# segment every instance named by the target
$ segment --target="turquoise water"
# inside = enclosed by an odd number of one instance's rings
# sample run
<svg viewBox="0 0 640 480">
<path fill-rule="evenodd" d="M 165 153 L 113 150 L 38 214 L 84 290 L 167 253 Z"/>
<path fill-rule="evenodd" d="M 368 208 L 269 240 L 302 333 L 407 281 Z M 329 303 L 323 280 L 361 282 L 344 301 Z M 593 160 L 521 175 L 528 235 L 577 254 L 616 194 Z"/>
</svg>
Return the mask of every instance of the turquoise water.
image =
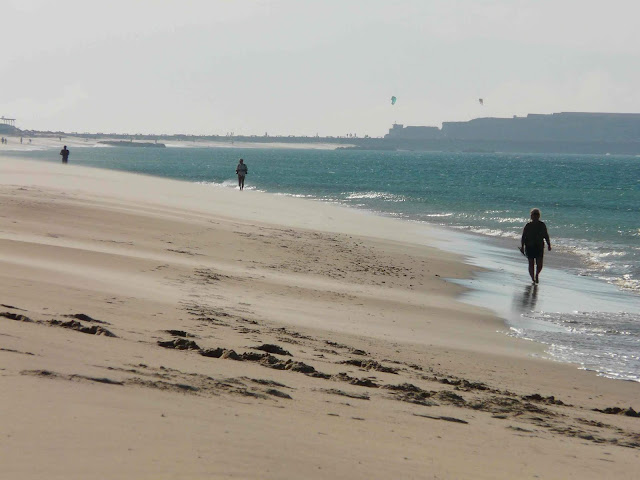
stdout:
<svg viewBox="0 0 640 480">
<path fill-rule="evenodd" d="M 532 207 L 539 207 L 549 230 L 554 251 L 547 255 L 547 265 L 559 264 L 574 278 L 589 277 L 622 293 L 619 312 L 609 302 L 602 312 L 593 304 L 585 312 L 579 304 L 559 309 L 561 302 L 552 303 L 554 312 L 536 310 L 519 313 L 522 319 L 537 319 L 532 324 L 545 326 L 558 333 L 558 326 L 568 329 L 569 340 L 556 337 L 543 328 L 540 336 L 516 324 L 514 328 L 520 335 L 550 344 L 550 352 L 562 350 L 558 358 L 575 361 L 613 377 L 640 381 L 640 187 L 640 158 L 629 156 L 413 152 L 386 152 L 335 150 L 206 148 L 158 148 L 95 147 L 72 149 L 70 164 L 121 170 L 208 184 L 214 187 L 236 188 L 235 167 L 239 158 L 244 158 L 249 170 L 245 188 L 337 203 L 409 220 L 422 221 L 480 235 L 502 249 L 500 254 L 490 253 L 495 258 L 516 256 L 520 234 Z M 57 151 L 30 151 L 13 155 L 59 162 Z M 611 353 L 620 344 L 618 364 L 604 369 L 599 345 Z M 575 339 L 588 337 L 596 342 L 588 347 L 579 347 Z M 518 270 L 525 285 L 528 280 L 525 266 L 519 265 Z M 567 354 L 566 348 L 575 350 L 574 355 Z M 577 352 L 576 347 L 592 353 Z M 509 270 L 498 265 L 497 270 Z"/>
</svg>

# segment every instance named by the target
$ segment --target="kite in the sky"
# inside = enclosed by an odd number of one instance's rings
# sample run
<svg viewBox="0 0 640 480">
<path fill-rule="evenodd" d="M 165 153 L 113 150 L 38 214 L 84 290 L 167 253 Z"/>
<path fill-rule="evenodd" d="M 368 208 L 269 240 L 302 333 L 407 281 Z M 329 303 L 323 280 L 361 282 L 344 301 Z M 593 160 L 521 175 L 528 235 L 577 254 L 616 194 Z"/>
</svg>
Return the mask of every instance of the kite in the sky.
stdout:
<svg viewBox="0 0 640 480">
<path fill-rule="evenodd" d="M 396 101 L 396 97 L 394 96 L 392 96 L 391 99 L 391 104 L 394 105 L 395 105 Z"/>
<path fill-rule="evenodd" d="M 479 98 L 479 104 L 481 105 L 485 104 L 483 102 L 483 98 Z"/>
</svg>

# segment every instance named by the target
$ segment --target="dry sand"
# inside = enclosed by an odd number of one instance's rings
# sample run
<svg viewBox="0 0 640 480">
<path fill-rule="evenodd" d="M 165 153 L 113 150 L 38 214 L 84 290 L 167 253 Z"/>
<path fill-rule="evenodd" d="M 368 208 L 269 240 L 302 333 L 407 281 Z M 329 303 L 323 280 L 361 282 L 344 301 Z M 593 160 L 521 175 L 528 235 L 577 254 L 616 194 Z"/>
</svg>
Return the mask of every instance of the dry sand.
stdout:
<svg viewBox="0 0 640 480">
<path fill-rule="evenodd" d="M 0 158 L 0 478 L 19 479 L 181 478 L 320 479 L 424 478 L 428 479 L 635 478 L 640 461 L 640 418 L 596 411 L 612 407 L 639 407 L 640 384 L 604 379 L 572 366 L 545 360 L 540 346 L 506 337 L 504 324 L 488 312 L 455 301 L 460 289 L 446 280 L 473 274 L 461 259 L 430 247 L 430 231 L 422 226 L 315 202 L 74 166 Z"/>
</svg>

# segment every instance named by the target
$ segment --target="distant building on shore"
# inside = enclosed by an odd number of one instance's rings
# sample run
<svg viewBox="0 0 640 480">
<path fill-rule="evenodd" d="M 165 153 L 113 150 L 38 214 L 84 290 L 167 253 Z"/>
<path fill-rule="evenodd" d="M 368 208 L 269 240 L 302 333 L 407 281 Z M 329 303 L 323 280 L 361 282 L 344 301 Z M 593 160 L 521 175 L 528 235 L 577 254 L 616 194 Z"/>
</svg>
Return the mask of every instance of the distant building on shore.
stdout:
<svg viewBox="0 0 640 480">
<path fill-rule="evenodd" d="M 437 139 L 441 138 L 441 131 L 438 127 L 416 126 L 409 126 L 405 127 L 401 124 L 394 124 L 385 138 L 404 139 L 408 139 L 412 140 L 419 139 Z"/>
<path fill-rule="evenodd" d="M 444 122 L 441 129 L 434 127 L 405 126 L 394 124 L 385 138 L 390 140 L 397 139 L 428 140 L 438 139 L 484 141 L 541 142 L 640 142 L 640 114 L 630 113 L 591 113 L 563 112 L 551 114 L 530 114 L 525 117 L 501 118 L 479 118 L 463 122 Z"/>
<path fill-rule="evenodd" d="M 444 122 L 441 129 L 434 127 L 408 126 L 394 124 L 383 140 L 394 145 L 398 148 L 446 150 L 581 153 L 607 153 L 640 154 L 640 114 L 632 113 L 595 113 L 563 112 L 551 114 L 530 114 L 525 117 L 501 118 L 479 118 L 463 122 Z"/>
</svg>

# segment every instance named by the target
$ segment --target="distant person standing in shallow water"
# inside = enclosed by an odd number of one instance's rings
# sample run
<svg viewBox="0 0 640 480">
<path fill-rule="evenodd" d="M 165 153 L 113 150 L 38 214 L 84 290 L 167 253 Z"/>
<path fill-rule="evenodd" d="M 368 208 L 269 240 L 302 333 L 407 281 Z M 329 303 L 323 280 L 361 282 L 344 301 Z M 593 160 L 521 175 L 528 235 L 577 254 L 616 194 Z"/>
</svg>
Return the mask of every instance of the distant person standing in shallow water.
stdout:
<svg viewBox="0 0 640 480">
<path fill-rule="evenodd" d="M 520 251 L 527 256 L 529 264 L 529 273 L 533 282 L 539 283 L 539 275 L 543 267 L 544 243 L 546 241 L 548 250 L 551 250 L 550 240 L 545 223 L 540 221 L 541 213 L 538 208 L 533 208 L 530 213 L 531 221 L 525 225 L 522 235 Z M 535 276 L 534 273 L 534 262 L 535 264 Z"/>
<path fill-rule="evenodd" d="M 244 186 L 245 177 L 248 173 L 248 168 L 246 164 L 245 165 L 243 159 L 240 159 L 236 169 L 236 174 L 238 175 L 238 179 L 239 185 L 240 190 L 243 190 Z"/>
<path fill-rule="evenodd" d="M 62 163 L 64 164 L 68 163 L 68 158 L 70 153 L 66 146 L 66 144 L 60 152 L 61 157 L 62 155 Z"/>
</svg>

